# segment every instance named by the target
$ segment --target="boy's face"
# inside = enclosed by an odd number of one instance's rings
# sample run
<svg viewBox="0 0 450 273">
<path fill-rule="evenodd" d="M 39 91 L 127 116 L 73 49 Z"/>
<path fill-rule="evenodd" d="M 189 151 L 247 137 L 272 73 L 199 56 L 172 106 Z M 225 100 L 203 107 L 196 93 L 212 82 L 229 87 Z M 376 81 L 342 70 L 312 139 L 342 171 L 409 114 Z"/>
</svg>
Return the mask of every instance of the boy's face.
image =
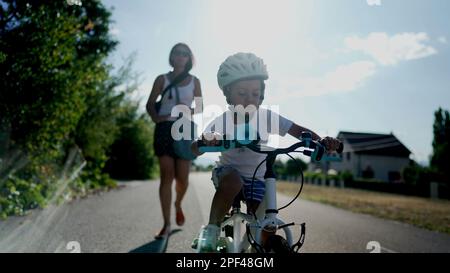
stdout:
<svg viewBox="0 0 450 273">
<path fill-rule="evenodd" d="M 253 80 L 245 80 L 239 81 L 235 83 L 230 86 L 229 96 L 231 104 L 235 106 L 242 105 L 244 108 L 250 105 L 254 105 L 257 109 L 259 107 L 261 92 L 261 82 L 258 78 Z"/>
</svg>

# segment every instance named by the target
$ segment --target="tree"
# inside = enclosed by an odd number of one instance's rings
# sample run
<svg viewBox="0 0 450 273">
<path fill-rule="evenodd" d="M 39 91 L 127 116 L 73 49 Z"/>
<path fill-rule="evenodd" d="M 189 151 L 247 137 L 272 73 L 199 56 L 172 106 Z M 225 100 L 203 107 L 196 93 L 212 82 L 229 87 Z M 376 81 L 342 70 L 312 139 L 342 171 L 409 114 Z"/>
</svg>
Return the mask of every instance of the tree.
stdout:
<svg viewBox="0 0 450 273">
<path fill-rule="evenodd" d="M 278 159 L 274 162 L 273 167 L 273 168 L 277 176 L 281 177 L 279 178 L 284 178 L 285 176 L 285 164 L 280 160 Z"/>
<path fill-rule="evenodd" d="M 450 115 L 448 111 L 440 108 L 435 112 L 435 119 L 433 129 L 434 136 L 432 145 L 433 149 L 433 153 L 431 157 L 430 164 L 431 169 L 435 172 L 439 180 L 446 183 L 450 185 L 450 168 L 449 170 L 450 162 Z"/>
<path fill-rule="evenodd" d="M 307 164 L 299 158 L 295 158 L 295 161 L 294 159 L 290 159 L 285 162 L 282 161 L 278 159 L 274 162 L 273 168 L 275 172 L 279 177 L 281 179 L 285 179 L 289 176 L 294 176 L 296 179 L 300 174 L 301 172 L 307 169 Z"/>
<path fill-rule="evenodd" d="M 294 159 L 290 159 L 286 162 L 285 169 L 285 174 L 289 176 L 293 176 L 296 178 L 300 175 L 302 171 L 307 169 L 307 164 L 299 158 L 295 158 L 295 161 Z"/>
<path fill-rule="evenodd" d="M 71 5 L 65 0 L 30 0 L 26 1 L 12 0 L 0 0 L 0 131 L 0 161 L 19 150 L 27 159 L 27 164 L 23 164 L 18 168 L 10 168 L 15 171 L 1 175 L 4 170 L 0 167 L 0 214 L 4 214 L 1 209 L 10 205 L 12 201 L 8 199 L 12 192 L 19 192 L 19 196 L 26 196 L 26 191 L 32 191 L 36 197 L 13 201 L 21 204 L 24 209 L 30 206 L 32 199 L 47 198 L 57 187 L 58 176 L 62 173 L 71 150 L 75 147 L 80 151 L 87 163 L 82 172 L 82 184 L 94 187 L 113 184 L 104 170 L 109 150 L 121 131 L 119 120 L 129 111 L 127 95 L 136 89 L 136 85 L 128 85 L 127 81 L 131 80 L 129 71 L 131 63 L 124 64 L 124 69 L 113 75 L 113 67 L 107 63 L 107 57 L 114 49 L 117 43 L 109 33 L 111 12 L 98 0 L 83 0 L 81 5 Z M 144 121 L 139 121 L 138 132 L 139 139 L 145 138 L 143 134 L 150 135 L 148 128 L 143 126 Z"/>
<path fill-rule="evenodd" d="M 13 202 L 24 209 L 35 206 L 33 200 L 48 198 L 57 188 L 70 150 L 75 146 L 79 147 L 85 155 L 90 155 L 89 143 L 92 143 L 88 133 L 80 138 L 80 122 L 101 106 L 106 105 L 117 96 L 107 84 L 110 79 L 111 68 L 106 62 L 106 58 L 118 43 L 109 36 L 110 13 L 99 1 L 91 0 L 83 1 L 83 6 L 69 5 L 65 0 L 47 1 L 27 1 L 5 0 L 0 2 L 0 111 L 1 115 L 0 128 L 7 128 L 7 136 L 2 138 L 2 154 L 6 159 L 19 150 L 27 160 L 27 164 L 22 165 L 0 178 L 0 195 L 3 207 L 9 208 L 8 202 Z M 102 153 L 96 153 L 89 161 L 83 173 L 92 172 L 99 166 L 94 163 L 102 160 Z M 21 197 L 33 192 L 34 198 L 8 199 L 12 192 Z M 98 123 L 96 131 L 101 131 L 104 127 Z M 103 143 L 108 141 L 92 139 Z"/>
<path fill-rule="evenodd" d="M 137 105 L 130 105 L 124 115 L 119 119 L 120 125 L 120 131 L 118 137 L 114 142 L 111 147 L 105 169 L 113 178 L 130 180 L 141 179 L 148 179 L 154 176 L 157 163 L 156 158 L 153 152 L 153 127 L 147 114 L 136 116 Z"/>
<path fill-rule="evenodd" d="M 47 160 L 51 161 L 60 158 L 62 147 L 70 141 L 81 120 L 99 105 L 100 93 L 111 93 L 109 89 L 105 89 L 105 83 L 108 79 L 110 68 L 105 62 L 107 56 L 114 48 L 117 43 L 108 34 L 110 12 L 98 1 L 84 1 L 82 6 L 69 6 L 66 1 L 19 1 L 10 0 L 1 2 L 0 33 L 0 50 L 3 56 L 1 64 L 0 83 L 0 107 L 2 114 L 2 121 L 10 130 L 10 139 L 38 163 Z"/>
</svg>

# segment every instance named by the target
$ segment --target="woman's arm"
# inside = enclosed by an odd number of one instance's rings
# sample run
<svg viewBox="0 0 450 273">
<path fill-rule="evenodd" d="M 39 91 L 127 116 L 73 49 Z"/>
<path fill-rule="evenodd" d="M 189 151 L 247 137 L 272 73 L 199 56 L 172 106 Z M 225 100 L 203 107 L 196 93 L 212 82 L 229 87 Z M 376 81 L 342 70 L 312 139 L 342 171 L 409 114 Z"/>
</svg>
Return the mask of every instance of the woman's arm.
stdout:
<svg viewBox="0 0 450 273">
<path fill-rule="evenodd" d="M 195 86 L 194 93 L 194 98 L 196 98 L 200 99 L 199 104 L 198 106 L 197 104 L 197 100 L 196 103 L 195 108 L 191 110 L 191 114 L 193 115 L 197 113 L 202 113 L 203 111 L 203 103 L 201 87 L 200 81 L 195 77 L 194 78 L 194 82 Z"/>
<path fill-rule="evenodd" d="M 155 79 L 151 93 L 147 102 L 146 107 L 147 112 L 150 116 L 153 121 L 153 122 L 157 123 L 163 120 L 168 117 L 159 116 L 156 112 L 155 106 L 156 100 L 161 93 L 163 88 L 164 83 L 164 79 L 162 75 L 160 75 Z"/>
</svg>

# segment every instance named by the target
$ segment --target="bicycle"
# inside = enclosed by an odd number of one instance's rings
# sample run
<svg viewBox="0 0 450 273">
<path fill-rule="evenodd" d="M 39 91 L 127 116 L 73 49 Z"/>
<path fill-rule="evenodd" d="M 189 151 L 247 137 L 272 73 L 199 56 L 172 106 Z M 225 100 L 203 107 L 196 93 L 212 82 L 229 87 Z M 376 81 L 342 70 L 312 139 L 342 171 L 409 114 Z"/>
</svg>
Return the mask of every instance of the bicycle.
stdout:
<svg viewBox="0 0 450 273">
<path fill-rule="evenodd" d="M 307 132 L 303 132 L 301 136 L 300 141 L 287 148 L 274 149 L 266 146 L 266 149 L 261 149 L 261 146 L 256 143 L 260 140 L 250 141 L 228 140 L 224 137 L 216 146 L 205 146 L 204 142 L 199 139 L 198 146 L 200 152 L 220 152 L 237 148 L 246 147 L 255 152 L 267 154 L 266 159 L 261 162 L 256 168 L 252 180 L 252 187 L 258 168 L 266 161 L 266 171 L 264 176 L 266 189 L 264 200 L 260 205 L 257 212 L 252 215 L 241 212 L 240 207 L 241 200 L 235 200 L 231 209 L 231 213 L 226 216 L 220 227 L 221 232 L 218 240 L 216 252 L 227 253 L 257 252 L 260 253 L 268 252 L 283 253 L 297 253 L 304 244 L 306 229 L 306 224 L 302 222 L 300 236 L 294 244 L 290 227 L 295 225 L 294 222 L 286 224 L 278 215 L 279 210 L 286 208 L 296 200 L 300 194 L 303 188 L 304 177 L 301 168 L 301 184 L 300 189 L 296 196 L 286 205 L 277 210 L 276 187 L 276 176 L 273 166 L 278 155 L 286 154 L 295 160 L 289 153 L 294 152 L 298 152 L 310 157 L 312 161 L 316 162 L 325 161 L 340 161 L 342 157 L 336 156 L 329 156 L 325 148 L 320 142 L 312 140 L 311 134 Z M 202 252 L 201 246 L 202 238 L 198 238 L 193 241 L 191 247 L 197 250 L 197 252 Z M 241 223 L 245 223 L 247 240 L 243 239 L 243 234 L 241 234 Z M 336 152 L 342 153 L 344 147 L 342 142 L 340 146 Z M 285 237 L 275 234 L 279 230 L 283 230 Z M 262 239 L 263 230 L 266 236 L 263 244 Z M 304 148 L 300 151 L 297 151 L 298 148 Z M 260 213 L 260 217 L 256 216 Z"/>
</svg>

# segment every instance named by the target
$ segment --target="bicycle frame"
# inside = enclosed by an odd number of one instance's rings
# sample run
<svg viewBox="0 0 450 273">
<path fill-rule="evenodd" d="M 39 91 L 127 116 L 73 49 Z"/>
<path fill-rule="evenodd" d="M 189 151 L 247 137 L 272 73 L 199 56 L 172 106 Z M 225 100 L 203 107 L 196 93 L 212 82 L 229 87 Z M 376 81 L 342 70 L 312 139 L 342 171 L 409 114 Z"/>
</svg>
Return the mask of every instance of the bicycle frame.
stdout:
<svg viewBox="0 0 450 273">
<path fill-rule="evenodd" d="M 276 186 L 276 179 L 272 178 L 265 179 L 266 187 L 266 191 L 263 202 L 260 205 L 256 214 L 260 214 L 258 218 L 262 218 L 262 221 L 255 222 L 255 216 L 241 212 L 240 207 L 233 208 L 230 218 L 227 219 L 221 223 L 221 228 L 222 232 L 220 237 L 225 239 L 227 244 L 227 253 L 240 253 L 248 248 L 250 244 L 246 238 L 242 239 L 244 234 L 242 232 L 242 223 L 247 224 L 253 227 L 254 237 L 255 242 L 261 245 L 261 235 L 264 227 L 269 226 L 278 227 L 283 226 L 283 230 L 288 243 L 292 248 L 293 244 L 292 233 L 289 227 L 285 226 L 285 222 L 278 217 L 277 209 Z M 233 226 L 233 237 L 229 238 L 223 236 L 225 227 L 229 225 Z"/>
<path fill-rule="evenodd" d="M 228 253 L 240 253 L 243 248 L 243 243 L 246 241 L 242 241 L 241 227 L 241 223 L 249 222 L 253 222 L 254 217 L 248 214 L 243 213 L 238 209 L 233 211 L 233 213 L 231 217 L 222 222 L 221 227 L 222 231 L 228 224 L 233 226 L 233 238 L 227 238 L 226 236 L 221 236 L 221 238 L 225 238 L 227 244 L 226 248 Z M 228 241 L 227 239 L 232 239 Z"/>
<path fill-rule="evenodd" d="M 286 241 L 292 252 L 296 246 L 298 250 L 303 244 L 305 232 L 303 223 L 300 237 L 297 243 L 293 243 L 292 233 L 289 226 L 294 224 L 287 224 L 281 219 L 278 216 L 276 189 L 276 176 L 273 170 L 273 165 L 277 156 L 282 153 L 286 153 L 290 150 L 294 150 L 299 147 L 304 147 L 314 149 L 314 151 L 304 150 L 303 153 L 311 157 L 313 161 L 319 161 L 323 160 L 334 161 L 341 159 L 326 156 L 324 147 L 318 142 L 312 141 L 309 133 L 304 133 L 302 136 L 303 141 L 293 145 L 289 148 L 285 149 L 277 149 L 273 151 L 265 152 L 267 155 L 266 161 L 265 186 L 266 189 L 263 201 L 259 206 L 256 214 L 257 218 L 251 215 L 240 212 L 240 206 L 234 207 L 230 218 L 224 220 L 221 224 L 221 234 L 219 241 L 222 239 L 226 241 L 226 249 L 228 253 L 240 253 L 247 249 L 247 243 L 253 246 L 256 245 L 261 246 L 262 240 L 262 232 L 265 227 L 274 227 L 276 231 L 281 228 L 284 232 Z M 207 152 L 209 151 L 214 152 L 232 149 L 241 146 L 248 147 L 254 151 L 258 148 L 252 147 L 250 143 L 242 144 L 237 141 L 231 142 L 224 141 L 219 145 L 214 147 L 202 146 L 202 151 Z M 243 222 L 248 224 L 253 231 L 252 235 L 255 242 L 249 242 L 249 240 L 242 240 L 241 226 Z M 230 225 L 233 226 L 233 237 L 222 236 L 226 227 Z M 343 149 L 343 145 L 340 146 L 340 153 Z"/>
<path fill-rule="evenodd" d="M 261 244 L 261 233 L 263 228 L 267 226 L 273 226 L 277 227 L 285 225 L 285 222 L 278 217 L 277 205 L 276 188 L 276 178 L 265 178 L 266 188 L 266 192 L 265 196 L 267 204 L 266 210 L 265 217 L 260 224 L 260 228 L 256 229 L 255 240 L 258 244 Z M 287 227 L 284 227 L 283 230 L 285 234 L 287 242 L 291 247 L 293 243 L 291 230 Z"/>
</svg>

